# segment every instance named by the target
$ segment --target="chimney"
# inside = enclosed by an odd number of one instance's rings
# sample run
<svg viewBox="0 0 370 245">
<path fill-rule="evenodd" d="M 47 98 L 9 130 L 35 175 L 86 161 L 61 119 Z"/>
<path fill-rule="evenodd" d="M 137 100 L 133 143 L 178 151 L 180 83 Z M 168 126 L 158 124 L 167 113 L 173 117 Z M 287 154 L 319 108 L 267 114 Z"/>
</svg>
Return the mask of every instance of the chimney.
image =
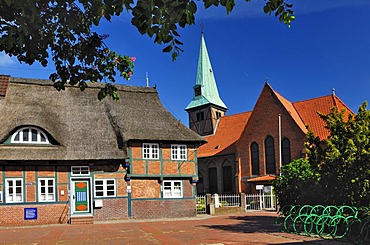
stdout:
<svg viewBox="0 0 370 245">
<path fill-rule="evenodd" d="M 7 92 L 8 84 L 9 84 L 10 76 L 8 75 L 0 75 L 0 98 L 5 97 Z"/>
</svg>

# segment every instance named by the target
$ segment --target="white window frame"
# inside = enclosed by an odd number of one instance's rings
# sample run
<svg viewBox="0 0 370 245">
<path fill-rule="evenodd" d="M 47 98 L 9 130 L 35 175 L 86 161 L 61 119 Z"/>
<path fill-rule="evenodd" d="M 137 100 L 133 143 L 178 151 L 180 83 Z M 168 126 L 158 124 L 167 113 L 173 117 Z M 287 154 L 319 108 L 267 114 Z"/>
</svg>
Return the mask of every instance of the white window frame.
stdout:
<svg viewBox="0 0 370 245">
<path fill-rule="evenodd" d="M 24 202 L 24 192 L 23 179 L 21 178 L 6 178 L 5 183 L 6 181 L 6 203 L 20 203 Z M 9 183 L 12 182 L 13 182 L 13 193 L 10 193 L 9 190 L 10 186 Z M 21 188 L 20 191 L 21 189 L 20 195 L 17 195 L 17 188 Z M 17 186 L 15 182 L 20 181 L 20 186 Z M 14 191 L 15 189 L 15 193 Z M 10 200 L 11 199 L 13 200 Z"/>
<path fill-rule="evenodd" d="M 21 144 L 50 144 L 50 143 L 46 134 L 39 129 L 35 127 L 23 127 L 19 129 L 11 136 L 11 140 L 10 143 Z M 36 131 L 36 140 L 33 140 L 32 137 L 32 131 Z M 26 131 L 27 129 L 28 139 L 26 140 L 24 140 L 25 129 Z M 17 135 L 19 136 L 18 140 L 15 139 Z"/>
<path fill-rule="evenodd" d="M 143 159 L 159 159 L 159 144 L 157 143 L 143 143 L 142 148 L 142 155 Z"/>
<path fill-rule="evenodd" d="M 90 174 L 90 170 L 89 166 L 72 166 L 71 169 L 71 176 L 89 176 Z M 87 173 L 84 172 L 88 171 L 87 172 Z M 79 173 L 74 173 L 77 172 Z"/>
<path fill-rule="evenodd" d="M 111 197 L 116 197 L 117 188 L 116 185 L 116 179 L 95 179 L 94 182 L 94 197 L 98 198 Z M 108 191 L 112 191 L 112 190 L 108 190 L 108 186 L 113 186 L 114 189 L 113 189 L 114 194 L 112 195 L 108 195 Z M 101 186 L 102 188 L 101 190 L 97 190 L 96 186 Z M 104 194 L 102 195 L 97 195 L 97 192 L 101 192 Z M 102 184 L 97 184 L 97 181 L 102 181 Z M 113 181 L 113 183 L 112 184 L 108 184 L 108 181 Z"/>
<path fill-rule="evenodd" d="M 55 202 L 56 200 L 55 189 L 56 191 L 55 180 L 54 178 L 39 178 L 38 181 L 38 201 L 41 202 Z M 45 189 L 44 194 L 42 191 L 42 187 L 46 188 Z M 43 185 L 42 186 L 41 181 L 45 181 L 45 184 Z M 50 186 L 49 183 L 50 179 L 52 182 L 52 184 Z M 52 188 L 52 191 L 50 192 L 49 193 L 49 188 Z M 41 196 L 45 196 L 44 198 Z"/>
<path fill-rule="evenodd" d="M 171 160 L 187 160 L 188 155 L 187 152 L 187 145 L 176 144 L 172 144 L 171 147 Z"/>
<path fill-rule="evenodd" d="M 163 198 L 183 198 L 183 181 L 179 180 L 165 180 L 162 182 Z"/>
</svg>

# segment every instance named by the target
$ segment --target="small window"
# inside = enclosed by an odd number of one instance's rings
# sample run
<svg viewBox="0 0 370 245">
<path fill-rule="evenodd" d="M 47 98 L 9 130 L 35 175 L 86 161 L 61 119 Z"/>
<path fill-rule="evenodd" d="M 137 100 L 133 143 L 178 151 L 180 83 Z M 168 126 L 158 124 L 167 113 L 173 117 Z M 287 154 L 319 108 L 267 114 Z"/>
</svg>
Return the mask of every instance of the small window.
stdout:
<svg viewBox="0 0 370 245">
<path fill-rule="evenodd" d="M 71 175 L 74 176 L 85 176 L 90 175 L 90 173 L 89 166 L 72 166 L 71 169 Z"/>
<path fill-rule="evenodd" d="M 163 181 L 163 197 L 166 198 L 181 198 L 183 197 L 182 190 L 182 181 Z"/>
<path fill-rule="evenodd" d="M 196 115 L 198 123 L 200 121 L 202 121 L 204 120 L 204 112 L 198 112 Z"/>
<path fill-rule="evenodd" d="M 185 145 L 171 145 L 171 160 L 187 160 L 187 146 Z"/>
<path fill-rule="evenodd" d="M 217 111 L 216 112 L 216 119 L 217 119 L 221 118 L 222 114 L 221 112 Z"/>
<path fill-rule="evenodd" d="M 95 197 L 115 197 L 116 195 L 116 183 L 115 179 L 95 179 Z"/>
<path fill-rule="evenodd" d="M 23 179 L 19 178 L 8 178 L 10 179 L 6 179 L 6 202 L 9 203 L 18 203 L 23 202 Z"/>
<path fill-rule="evenodd" d="M 159 159 L 159 144 L 153 143 L 144 143 L 142 149 L 143 159 Z"/>
<path fill-rule="evenodd" d="M 201 94 L 201 86 L 198 86 L 194 88 L 195 97 L 196 96 L 200 96 Z"/>
<path fill-rule="evenodd" d="M 47 135 L 39 129 L 38 128 L 30 127 L 25 127 L 18 129 L 11 137 L 10 143 L 30 144 L 50 144 Z"/>
<path fill-rule="evenodd" d="M 40 178 L 38 179 L 39 201 L 42 202 L 54 202 L 55 200 L 55 180 L 52 178 Z"/>
</svg>

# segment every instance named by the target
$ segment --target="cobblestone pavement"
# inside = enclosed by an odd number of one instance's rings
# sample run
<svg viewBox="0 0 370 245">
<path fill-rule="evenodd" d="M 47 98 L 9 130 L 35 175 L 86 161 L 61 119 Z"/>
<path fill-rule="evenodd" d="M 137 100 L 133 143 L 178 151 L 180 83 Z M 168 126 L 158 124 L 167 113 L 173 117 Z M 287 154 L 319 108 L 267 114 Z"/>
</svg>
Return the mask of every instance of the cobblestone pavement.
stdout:
<svg viewBox="0 0 370 245">
<path fill-rule="evenodd" d="M 276 213 L 259 212 L 229 215 L 215 216 L 199 216 L 195 218 L 169 220 L 129 220 L 118 222 L 101 222 L 91 225 L 58 225 L 19 227 L 6 227 L 0 228 L 0 244 L 172 244 L 198 244 L 202 245 L 209 244 L 215 245 L 228 244 L 288 244 L 292 245 L 299 244 L 329 244 L 333 245 L 338 244 L 345 244 L 332 241 L 326 241 L 315 238 L 305 237 L 282 232 L 274 225 Z"/>
</svg>

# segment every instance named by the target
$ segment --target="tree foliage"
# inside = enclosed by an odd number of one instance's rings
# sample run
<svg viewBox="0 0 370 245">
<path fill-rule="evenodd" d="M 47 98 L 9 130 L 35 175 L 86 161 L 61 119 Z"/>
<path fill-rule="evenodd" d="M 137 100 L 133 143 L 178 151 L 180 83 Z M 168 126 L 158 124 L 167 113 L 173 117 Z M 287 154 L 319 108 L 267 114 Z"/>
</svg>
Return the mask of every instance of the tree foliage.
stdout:
<svg viewBox="0 0 370 245">
<path fill-rule="evenodd" d="M 281 171 L 281 175 L 273 183 L 275 192 L 278 197 L 279 202 L 280 206 L 289 205 L 295 205 L 314 204 L 319 202 L 321 198 L 318 184 L 319 180 L 319 176 L 317 172 L 311 166 L 307 159 L 296 159 L 290 163 L 282 166 Z"/>
<path fill-rule="evenodd" d="M 335 106 L 328 115 L 319 114 L 321 118 L 325 121 L 330 134 L 328 138 L 322 140 L 315 136 L 313 132 L 309 130 L 307 137 L 306 149 L 308 154 L 307 162 L 299 160 L 283 167 L 282 176 L 274 183 L 276 187 L 278 196 L 286 204 L 295 204 L 303 200 L 307 200 L 307 203 L 312 203 L 311 200 L 315 200 L 317 204 L 350 205 L 370 208 L 370 112 L 367 108 L 367 101 L 360 106 L 357 115 L 349 114 L 348 118 L 345 117 L 345 110 L 339 111 Z M 298 191 L 302 186 L 312 191 L 307 198 L 307 193 Z"/>
<path fill-rule="evenodd" d="M 314 144 L 310 137 L 307 146 L 310 163 L 314 166 L 319 166 L 318 170 L 321 176 L 321 185 L 326 194 L 327 202 L 333 202 L 338 205 L 345 204 L 360 206 L 368 206 L 370 202 L 370 111 L 367 110 L 367 101 L 360 106 L 357 115 L 350 115 L 346 120 L 344 111 L 339 111 L 334 107 L 331 112 L 327 115 L 320 114 L 320 117 L 325 121 L 330 132 L 329 138 Z M 320 157 L 311 157 L 315 155 L 320 155 Z"/>
<path fill-rule="evenodd" d="M 63 90 L 66 84 L 77 85 L 82 91 L 87 87 L 86 81 L 99 82 L 106 82 L 106 86 L 101 90 L 98 96 L 102 100 L 107 94 L 118 100 L 117 92 L 113 84 L 117 74 L 128 80 L 133 73 L 133 58 L 118 54 L 107 47 L 103 40 L 109 36 L 93 31 L 93 27 L 99 25 L 102 20 L 110 21 L 113 16 L 117 16 L 125 12 L 132 15 L 132 25 L 136 27 L 141 34 L 145 34 L 153 38 L 155 43 L 165 45 L 164 52 L 171 52 L 174 60 L 182 50 L 178 27 L 182 28 L 195 23 L 195 16 L 198 6 L 194 0 L 181 0 L 177 1 L 169 0 L 69 0 L 0 0 L 0 50 L 11 56 L 16 56 L 19 61 L 31 65 L 36 61 L 45 67 L 51 58 L 56 71 L 49 76 L 54 82 L 55 87 L 59 90 Z M 294 17 L 291 5 L 282 0 L 267 0 L 263 10 L 267 14 L 274 14 L 282 22 L 289 26 Z M 205 8 L 222 5 L 228 14 L 235 7 L 235 0 L 202 0 L 201 2 Z"/>
</svg>

